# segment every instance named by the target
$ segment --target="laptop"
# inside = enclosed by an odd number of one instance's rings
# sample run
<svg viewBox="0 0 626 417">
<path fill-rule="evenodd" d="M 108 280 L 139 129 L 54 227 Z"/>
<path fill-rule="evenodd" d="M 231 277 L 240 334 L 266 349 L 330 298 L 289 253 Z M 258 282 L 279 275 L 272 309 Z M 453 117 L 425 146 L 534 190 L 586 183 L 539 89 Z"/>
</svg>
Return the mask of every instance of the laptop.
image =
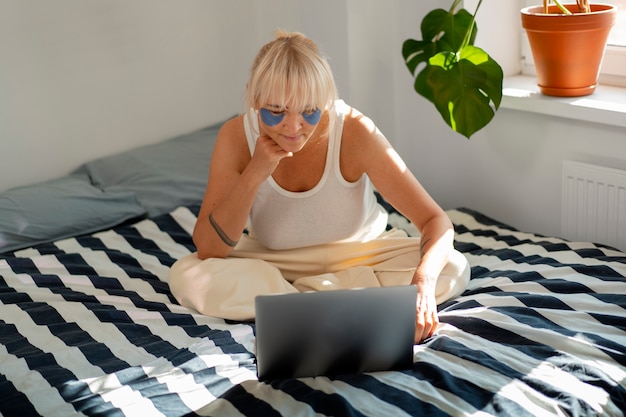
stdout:
<svg viewBox="0 0 626 417">
<path fill-rule="evenodd" d="M 257 296 L 255 300 L 256 318 L 256 344 L 257 376 L 260 381 L 302 377 L 325 376 L 391 370 L 407 369 L 412 368 L 417 286 L 396 286 L 390 287 L 370 288 Z"/>
</svg>

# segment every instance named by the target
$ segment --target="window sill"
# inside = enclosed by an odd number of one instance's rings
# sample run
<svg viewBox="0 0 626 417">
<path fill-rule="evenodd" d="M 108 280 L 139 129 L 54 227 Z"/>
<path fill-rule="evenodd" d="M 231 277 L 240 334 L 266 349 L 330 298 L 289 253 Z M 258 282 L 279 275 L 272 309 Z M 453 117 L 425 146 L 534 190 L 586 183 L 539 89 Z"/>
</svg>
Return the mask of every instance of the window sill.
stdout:
<svg viewBox="0 0 626 417">
<path fill-rule="evenodd" d="M 502 108 L 554 116 L 621 127 L 626 127 L 626 88 L 603 85 L 599 85 L 595 92 L 588 96 L 571 98 L 546 96 L 540 93 L 536 83 L 536 78 L 531 76 L 517 75 L 504 78 Z"/>
</svg>

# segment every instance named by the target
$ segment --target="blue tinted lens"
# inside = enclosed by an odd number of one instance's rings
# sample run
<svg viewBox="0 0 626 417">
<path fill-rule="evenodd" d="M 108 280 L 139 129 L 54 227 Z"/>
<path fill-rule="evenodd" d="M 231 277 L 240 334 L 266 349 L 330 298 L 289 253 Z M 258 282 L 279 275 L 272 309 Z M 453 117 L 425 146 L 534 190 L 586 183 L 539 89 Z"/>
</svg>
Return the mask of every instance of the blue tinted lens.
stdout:
<svg viewBox="0 0 626 417">
<path fill-rule="evenodd" d="M 308 124 L 315 125 L 320 121 L 321 115 L 321 110 L 317 109 L 311 113 L 307 112 L 303 112 L 302 115 L 305 120 Z"/>
<path fill-rule="evenodd" d="M 263 122 L 264 123 L 269 126 L 274 126 L 281 122 L 282 121 L 284 117 L 284 113 L 275 114 L 269 110 L 265 109 L 266 108 L 261 108 L 260 111 L 260 115 Z"/>
</svg>

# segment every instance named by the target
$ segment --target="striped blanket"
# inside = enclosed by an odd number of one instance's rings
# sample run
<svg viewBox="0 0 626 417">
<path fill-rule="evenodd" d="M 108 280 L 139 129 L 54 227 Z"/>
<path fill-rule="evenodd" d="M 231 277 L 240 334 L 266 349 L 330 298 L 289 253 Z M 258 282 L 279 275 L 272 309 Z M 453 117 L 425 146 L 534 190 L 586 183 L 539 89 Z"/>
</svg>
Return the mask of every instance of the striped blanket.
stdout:
<svg viewBox="0 0 626 417">
<path fill-rule="evenodd" d="M 261 384 L 256 379 L 253 324 L 232 322 L 200 315 L 178 305 L 169 291 L 166 278 L 173 261 L 194 250 L 190 236 L 199 207 L 181 207 L 168 214 L 94 234 L 70 238 L 0 256 L 0 415 L 5 416 L 172 416 L 195 415 L 230 416 L 336 416 L 495 415 L 499 416 L 588 415 L 623 415 L 626 404 L 626 254 L 590 243 L 576 243 L 520 232 L 465 208 L 447 212 L 456 226 L 456 248 L 465 253 L 472 266 L 472 279 L 465 294 L 439 307 L 442 325 L 434 337 L 414 347 L 414 367 L 406 371 L 296 379 Z M 396 213 L 392 213 L 390 224 L 415 233 L 415 229 Z"/>
</svg>

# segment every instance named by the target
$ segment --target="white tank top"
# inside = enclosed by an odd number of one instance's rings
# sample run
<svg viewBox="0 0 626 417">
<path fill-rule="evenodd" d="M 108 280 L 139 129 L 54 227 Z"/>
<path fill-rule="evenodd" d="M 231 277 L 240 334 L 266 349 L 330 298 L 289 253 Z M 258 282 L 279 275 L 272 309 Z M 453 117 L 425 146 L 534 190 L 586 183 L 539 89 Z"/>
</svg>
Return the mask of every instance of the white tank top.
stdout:
<svg viewBox="0 0 626 417">
<path fill-rule="evenodd" d="M 280 187 L 271 176 L 260 187 L 251 210 L 248 225 L 250 234 L 268 248 L 274 250 L 282 250 L 343 241 L 367 241 L 377 237 L 386 230 L 388 213 L 377 203 L 373 190 L 373 186 L 366 173 L 354 182 L 349 182 L 344 179 L 340 171 L 340 154 L 344 117 L 349 108 L 342 100 L 335 102 L 336 116 L 333 128 L 329 136 L 329 144 L 324 172 L 318 184 L 310 190 L 302 192 L 291 192 Z M 243 118 L 247 140 L 252 155 L 259 135 L 258 113 L 252 108 L 248 116 Z"/>
</svg>

